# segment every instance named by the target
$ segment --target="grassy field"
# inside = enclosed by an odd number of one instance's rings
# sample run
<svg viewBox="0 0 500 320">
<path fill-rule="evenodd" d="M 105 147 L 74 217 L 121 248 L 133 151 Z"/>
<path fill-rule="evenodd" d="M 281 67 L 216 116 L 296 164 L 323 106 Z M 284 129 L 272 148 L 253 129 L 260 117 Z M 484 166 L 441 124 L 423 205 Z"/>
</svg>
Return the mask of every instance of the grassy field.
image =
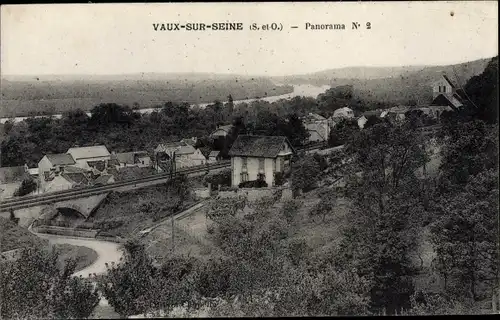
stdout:
<svg viewBox="0 0 500 320">
<path fill-rule="evenodd" d="M 74 259 L 76 262 L 76 266 L 75 273 L 89 266 L 97 260 L 98 254 L 93 250 L 89 248 L 81 246 L 76 246 L 68 244 L 56 244 L 52 246 L 60 253 L 59 257 L 59 261 L 62 263 L 70 259 Z"/>
<path fill-rule="evenodd" d="M 127 237 L 132 237 L 140 231 L 152 226 L 157 222 L 164 218 L 168 217 L 177 212 L 175 209 L 181 210 L 191 204 L 195 201 L 189 198 L 181 204 L 178 196 L 165 185 L 158 185 L 130 192 L 116 193 L 111 193 L 100 208 L 96 211 L 89 221 L 94 223 L 96 227 L 114 236 Z"/>
</svg>

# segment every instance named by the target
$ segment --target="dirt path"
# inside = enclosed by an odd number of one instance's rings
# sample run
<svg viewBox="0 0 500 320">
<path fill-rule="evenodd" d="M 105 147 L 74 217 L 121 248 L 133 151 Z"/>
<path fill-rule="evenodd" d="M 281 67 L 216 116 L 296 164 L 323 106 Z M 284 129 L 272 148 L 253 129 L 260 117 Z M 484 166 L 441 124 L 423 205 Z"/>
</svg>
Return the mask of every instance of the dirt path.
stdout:
<svg viewBox="0 0 500 320">
<path fill-rule="evenodd" d="M 123 254 L 120 244 L 110 242 L 91 239 L 85 239 L 73 237 L 65 237 L 56 235 L 52 235 L 35 233 L 39 237 L 47 240 L 52 244 L 67 244 L 87 247 L 95 251 L 98 255 L 98 257 L 94 263 L 87 267 L 75 273 L 74 276 L 79 276 L 88 277 L 90 273 L 98 275 L 106 272 L 106 263 L 110 264 L 113 262 L 118 263 Z"/>
</svg>

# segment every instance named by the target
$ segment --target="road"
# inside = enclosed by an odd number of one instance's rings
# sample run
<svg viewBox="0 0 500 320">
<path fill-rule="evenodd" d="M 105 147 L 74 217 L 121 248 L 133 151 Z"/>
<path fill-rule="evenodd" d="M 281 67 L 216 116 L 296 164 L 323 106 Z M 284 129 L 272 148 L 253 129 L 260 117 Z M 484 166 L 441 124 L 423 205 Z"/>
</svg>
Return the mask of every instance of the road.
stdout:
<svg viewBox="0 0 500 320">
<path fill-rule="evenodd" d="M 113 263 L 118 263 L 123 255 L 121 244 L 111 242 L 92 239 L 72 237 L 68 237 L 55 235 L 35 233 L 30 229 L 30 231 L 39 237 L 48 240 L 50 244 L 68 244 L 78 246 L 83 246 L 92 249 L 97 253 L 98 257 L 94 263 L 87 267 L 75 273 L 74 276 L 81 276 L 86 278 L 90 274 L 94 274 L 98 275 L 106 272 L 106 263 L 110 264 Z"/>
</svg>

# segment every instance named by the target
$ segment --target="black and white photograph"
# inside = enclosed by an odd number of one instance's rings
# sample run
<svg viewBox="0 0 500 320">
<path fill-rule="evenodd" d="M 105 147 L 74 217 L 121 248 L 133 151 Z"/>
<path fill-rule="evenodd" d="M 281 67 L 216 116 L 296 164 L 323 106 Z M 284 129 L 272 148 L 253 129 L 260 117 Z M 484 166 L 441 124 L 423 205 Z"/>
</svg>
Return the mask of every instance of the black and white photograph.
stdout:
<svg viewBox="0 0 500 320">
<path fill-rule="evenodd" d="M 500 226 L 498 172 L 498 1 L 379 1 L 375 2 L 283 2 L 15 4 L 1 6 L 0 191 L 0 319 L 106 319 L 256 317 L 500 315 Z"/>
</svg>

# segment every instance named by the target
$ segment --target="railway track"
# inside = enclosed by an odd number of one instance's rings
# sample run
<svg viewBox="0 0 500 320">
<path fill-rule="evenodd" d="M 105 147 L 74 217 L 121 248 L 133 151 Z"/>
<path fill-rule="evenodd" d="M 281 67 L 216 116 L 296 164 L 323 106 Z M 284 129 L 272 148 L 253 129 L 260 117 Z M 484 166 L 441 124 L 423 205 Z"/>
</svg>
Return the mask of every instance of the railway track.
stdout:
<svg viewBox="0 0 500 320">
<path fill-rule="evenodd" d="M 57 202 L 64 201 L 97 195 L 113 191 L 124 187 L 161 180 L 167 180 L 171 177 L 170 173 L 157 174 L 157 175 L 119 182 L 107 184 L 103 186 L 78 188 L 48 193 L 40 195 L 27 196 L 20 198 L 5 199 L 0 204 L 0 212 L 4 212 L 37 206 L 51 204 Z M 231 167 L 231 161 L 224 161 L 219 163 L 179 169 L 174 175 L 199 173 L 219 169 Z M 308 151 L 321 148 L 327 145 L 324 143 L 314 143 L 298 149 Z"/>
</svg>

